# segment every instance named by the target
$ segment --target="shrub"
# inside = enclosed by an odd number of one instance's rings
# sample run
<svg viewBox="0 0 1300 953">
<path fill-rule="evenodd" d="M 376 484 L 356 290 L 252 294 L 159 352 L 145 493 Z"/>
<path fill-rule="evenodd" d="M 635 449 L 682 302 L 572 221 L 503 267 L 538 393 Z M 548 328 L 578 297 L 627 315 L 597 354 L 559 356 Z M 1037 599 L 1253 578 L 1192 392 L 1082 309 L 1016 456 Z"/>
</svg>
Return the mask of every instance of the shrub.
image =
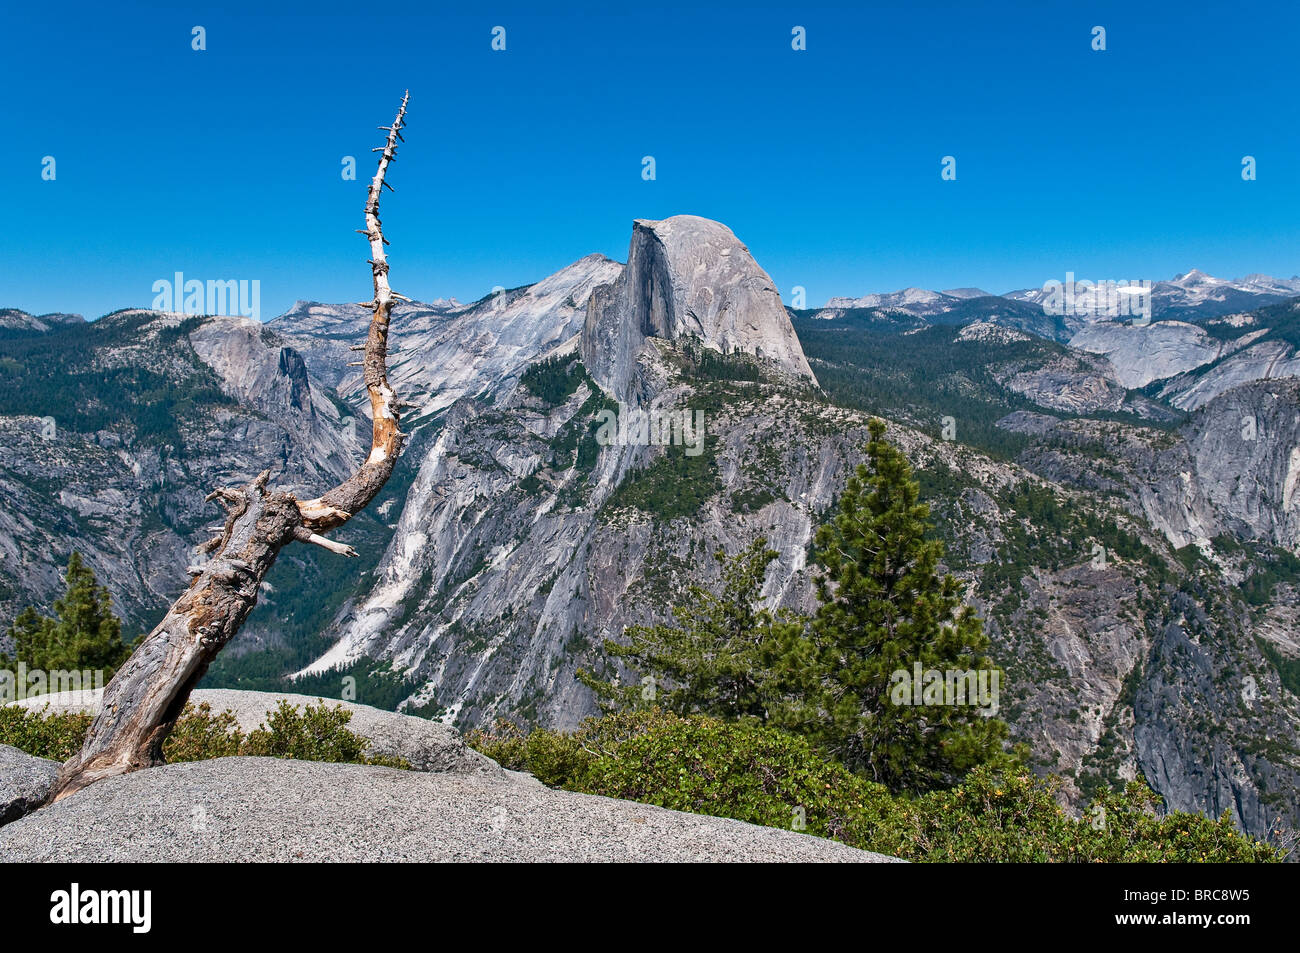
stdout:
<svg viewBox="0 0 1300 953">
<path fill-rule="evenodd" d="M 46 714 L 48 707 L 41 712 L 31 711 L 21 706 L 7 705 L 0 707 L 0 743 L 14 747 L 38 757 L 64 762 L 79 750 L 92 721 L 90 715 L 72 714 Z"/>
<path fill-rule="evenodd" d="M 1078 821 L 1066 815 L 1056 801 L 1057 780 L 983 767 L 973 770 L 958 787 L 902 802 L 889 827 L 876 832 L 875 849 L 925 861 L 1101 862 L 1277 862 L 1281 852 L 1236 832 L 1227 813 L 1217 820 L 1177 811 L 1160 818 L 1153 810 L 1160 800 L 1142 781 L 1130 782 L 1124 791 L 1108 791 L 1099 796 Z"/>
<path fill-rule="evenodd" d="M 301 709 L 282 700 L 263 725 L 245 737 L 230 710 L 214 715 L 206 702 L 197 707 L 188 704 L 163 746 L 167 762 L 195 761 L 241 755 L 342 763 L 355 763 L 410 768 L 406 759 L 364 754 L 370 743 L 346 728 L 353 714 L 340 706 L 328 707 L 324 702 Z M 93 719 L 89 715 L 34 712 L 15 706 L 0 707 L 0 742 L 41 757 L 64 762 L 79 750 Z"/>
<path fill-rule="evenodd" d="M 588 747 L 596 752 L 581 777 L 582 791 L 632 800 L 682 811 L 722 816 L 767 826 L 799 830 L 852 843 L 860 841 L 891 803 L 887 790 L 824 758 L 804 739 L 752 722 L 729 723 L 698 715 L 683 718 L 662 712 L 613 716 L 587 728 Z"/>
<path fill-rule="evenodd" d="M 977 862 L 1277 862 L 1283 852 L 1236 832 L 1226 814 L 1217 821 L 1179 811 L 1160 817 L 1153 810 L 1159 799 L 1141 782 L 1130 783 L 1124 792 L 1106 792 L 1076 821 L 1056 803 L 1057 780 L 1037 778 L 1022 769 L 987 765 L 972 770 L 958 786 L 913 797 L 898 796 L 833 761 L 805 739 L 753 722 L 726 722 L 700 715 L 683 717 L 657 709 L 591 718 L 571 735 L 537 729 L 527 734 L 505 722 L 470 734 L 468 743 L 510 769 L 529 771 L 550 786 L 739 820 L 833 838 L 854 846 L 916 861 Z"/>
<path fill-rule="evenodd" d="M 353 714 L 340 706 L 330 708 L 323 703 L 301 710 L 282 699 L 264 725 L 253 731 L 244 743 L 241 754 L 321 762 L 373 764 L 409 768 L 410 764 L 402 759 L 365 756 L 369 741 L 346 729 Z"/>
<path fill-rule="evenodd" d="M 582 790 L 581 779 L 590 763 L 593 755 L 583 747 L 579 736 L 536 729 L 526 734 L 513 724 L 502 719 L 489 731 L 475 729 L 467 735 L 466 740 L 469 745 L 508 769 L 529 772 L 548 786 L 573 790 Z"/>
<path fill-rule="evenodd" d="M 472 731 L 466 741 L 507 768 L 528 771 L 549 786 L 651 804 L 682 811 L 732 818 L 762 825 L 798 829 L 851 842 L 861 838 L 861 829 L 891 803 L 886 790 L 823 758 L 806 740 L 754 722 L 727 722 L 700 715 L 682 717 L 656 708 L 589 719 L 572 735 L 536 729 L 527 734 L 502 720 L 491 731 Z"/>
<path fill-rule="evenodd" d="M 196 710 L 193 705 L 187 705 L 164 744 L 164 754 L 167 762 L 187 762 L 239 755 L 243 749 L 245 739 L 232 712 L 228 710 L 212 716 L 210 705 L 204 702 Z"/>
</svg>

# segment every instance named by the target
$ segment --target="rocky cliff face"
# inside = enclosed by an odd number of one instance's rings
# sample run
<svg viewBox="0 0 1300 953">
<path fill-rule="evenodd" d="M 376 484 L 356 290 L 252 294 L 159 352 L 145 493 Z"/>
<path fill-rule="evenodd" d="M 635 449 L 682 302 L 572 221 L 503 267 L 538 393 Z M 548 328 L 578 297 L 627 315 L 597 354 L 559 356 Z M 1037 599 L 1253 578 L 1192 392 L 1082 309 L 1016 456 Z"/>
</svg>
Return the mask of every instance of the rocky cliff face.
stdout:
<svg viewBox="0 0 1300 953">
<path fill-rule="evenodd" d="M 1183 430 L 1191 453 L 1195 485 L 1221 519 L 1225 528 L 1242 538 L 1262 540 L 1294 551 L 1300 546 L 1300 424 L 1300 379 L 1259 381 L 1227 391 L 1203 407 Z"/>
<path fill-rule="evenodd" d="M 532 360 L 571 341 L 581 331 L 592 289 L 612 282 L 621 274 L 623 266 L 600 255 L 590 255 L 533 285 L 496 293 L 468 306 L 453 302 L 399 304 L 394 311 L 394 326 L 402 331 L 390 354 L 390 380 L 404 399 L 414 404 L 416 417 L 441 412 L 461 397 L 496 390 Z M 294 308 L 268 325 L 302 352 L 313 374 L 354 405 L 364 404 L 364 386 L 359 371 L 346 367 L 352 356 L 348 346 L 364 340 L 370 312 L 355 305 L 333 305 L 299 302 Z"/>
<path fill-rule="evenodd" d="M 1254 381 L 1294 377 L 1300 373 L 1300 356 L 1296 356 L 1297 328 L 1300 323 L 1300 298 L 1257 310 L 1203 321 L 1199 324 L 1171 320 L 1142 325 L 1103 320 L 1087 326 L 1070 338 L 1070 348 L 1104 356 L 1109 360 L 1116 381 L 1126 388 L 1145 388 L 1156 383 L 1155 396 L 1178 410 L 1194 411 L 1231 389 Z"/>
<path fill-rule="evenodd" d="M 582 338 L 582 356 L 596 382 L 620 399 L 631 397 L 635 364 L 646 338 L 676 339 L 687 336 L 698 337 L 705 346 L 725 354 L 737 351 L 756 356 L 793 376 L 815 381 L 774 284 L 732 232 L 720 223 L 684 214 L 661 221 L 636 220 L 625 269 L 613 285 L 599 289 L 589 302 Z"/>
<path fill-rule="evenodd" d="M 522 712 L 554 726 L 572 727 L 595 710 L 591 696 L 573 677 L 577 667 L 601 667 L 603 639 L 620 637 L 625 625 L 655 618 L 687 581 L 715 577 L 712 551 L 734 551 L 765 529 L 785 554 L 768 587 L 778 600 L 802 605 L 809 596 L 802 555 L 821 513 L 829 506 L 865 436 L 865 418 L 792 403 L 769 385 L 745 388 L 742 408 L 717 410 L 705 423 L 712 445 L 707 470 L 721 482 L 716 489 L 705 475 L 702 508 L 667 523 L 616 496 L 619 488 L 637 480 L 658 481 L 667 496 L 692 491 L 654 468 L 666 452 L 662 448 L 596 445 L 592 431 L 593 414 L 605 401 L 589 382 L 554 407 L 520 389 L 493 408 L 467 401 L 454 406 L 423 462 L 371 591 L 340 619 L 341 641 L 312 667 L 318 671 L 366 656 L 393 661 L 423 681 L 412 702 L 435 707 L 464 726 Z M 675 371 L 669 347 L 641 365 L 649 407 L 689 407 L 715 403 L 720 385 L 693 387 Z M 801 430 L 817 421 L 840 432 L 831 440 L 815 440 Z M 763 435 L 786 430 L 788 437 L 762 451 Z M 736 507 L 729 492 L 753 497 L 752 509 Z"/>
<path fill-rule="evenodd" d="M 1142 326 L 1109 321 L 1101 321 L 1084 327 L 1069 341 L 1072 348 L 1106 356 L 1115 370 L 1118 381 L 1126 388 L 1142 388 L 1154 381 L 1166 379 L 1210 363 L 1248 343 L 1216 340 L 1200 327 L 1182 322 L 1168 321 Z"/>
<path fill-rule="evenodd" d="M 1042 437 L 1020 461 L 1053 481 L 1124 498 L 1130 511 L 1141 515 L 1174 546 L 1207 545 L 1211 539 L 1224 534 L 1240 540 L 1261 542 L 1293 550 L 1300 546 L 1300 495 L 1300 378 L 1257 382 L 1233 389 L 1201 408 L 1176 432 L 1151 430 L 1115 422 L 1017 415 L 1004 421 L 1004 426 Z"/>
</svg>

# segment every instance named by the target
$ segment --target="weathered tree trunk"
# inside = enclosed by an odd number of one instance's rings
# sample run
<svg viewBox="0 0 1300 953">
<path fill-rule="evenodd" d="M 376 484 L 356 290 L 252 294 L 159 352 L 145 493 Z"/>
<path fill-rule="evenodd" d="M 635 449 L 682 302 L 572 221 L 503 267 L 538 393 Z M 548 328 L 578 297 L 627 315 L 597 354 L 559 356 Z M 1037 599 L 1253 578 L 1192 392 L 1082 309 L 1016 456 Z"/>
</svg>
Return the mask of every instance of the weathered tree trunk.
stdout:
<svg viewBox="0 0 1300 953">
<path fill-rule="evenodd" d="M 365 205 L 366 235 L 370 242 L 374 298 L 365 304 L 373 309 L 362 365 L 372 411 L 372 445 L 368 457 L 350 478 L 314 500 L 298 501 L 292 494 L 268 490 L 269 470 L 240 489 L 220 488 L 207 497 L 225 504 L 228 513 L 222 535 L 199 548 L 214 555 L 171 609 L 105 687 L 102 706 L 79 753 L 65 764 L 49 798 L 55 802 L 98 780 L 162 763 L 162 746 L 194 688 L 220 650 L 233 638 L 254 606 L 262 582 L 282 547 L 294 540 L 316 544 L 343 555 L 356 556 L 352 548 L 317 535 L 342 524 L 366 506 L 387 482 L 405 439 L 399 428 L 398 403 L 388 383 L 386 363 L 388 330 L 394 301 L 403 297 L 391 291 L 378 205 L 389 163 L 394 159 L 410 93 L 405 95 L 392 127 L 379 127 L 389 133 Z"/>
</svg>

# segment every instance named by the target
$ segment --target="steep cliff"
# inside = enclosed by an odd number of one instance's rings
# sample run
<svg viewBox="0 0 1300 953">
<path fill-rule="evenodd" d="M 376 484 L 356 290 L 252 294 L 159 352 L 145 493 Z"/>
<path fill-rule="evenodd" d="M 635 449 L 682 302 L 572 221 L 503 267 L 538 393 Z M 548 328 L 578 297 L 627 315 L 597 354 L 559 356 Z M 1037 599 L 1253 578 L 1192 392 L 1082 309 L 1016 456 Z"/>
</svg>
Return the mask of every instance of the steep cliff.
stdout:
<svg viewBox="0 0 1300 953">
<path fill-rule="evenodd" d="M 725 354 L 740 351 L 754 356 L 795 377 L 815 380 L 773 282 L 729 229 L 717 222 L 685 214 L 660 221 L 636 220 L 625 268 L 613 285 L 599 288 L 589 300 L 580 353 L 598 384 L 621 400 L 634 396 L 634 366 L 647 337 L 671 340 L 687 336 L 698 337 L 705 346 Z"/>
</svg>

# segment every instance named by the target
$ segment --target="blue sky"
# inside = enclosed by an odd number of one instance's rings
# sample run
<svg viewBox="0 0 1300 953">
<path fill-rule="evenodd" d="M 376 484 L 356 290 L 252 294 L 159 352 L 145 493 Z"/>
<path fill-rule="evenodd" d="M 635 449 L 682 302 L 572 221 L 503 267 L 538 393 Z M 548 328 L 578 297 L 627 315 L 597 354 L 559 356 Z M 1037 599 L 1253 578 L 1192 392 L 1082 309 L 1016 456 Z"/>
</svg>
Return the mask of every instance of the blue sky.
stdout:
<svg viewBox="0 0 1300 953">
<path fill-rule="evenodd" d="M 372 155 L 404 89 L 412 90 L 407 132 L 383 205 L 395 289 L 420 300 L 453 295 L 463 300 L 537 280 L 591 251 L 623 260 L 633 219 L 695 213 L 728 223 L 774 278 L 786 299 L 801 285 L 811 306 L 833 295 L 922 287 L 979 286 L 997 293 L 1074 273 L 1093 279 L 1163 278 L 1194 266 L 1221 276 L 1300 273 L 1300 143 L 1294 63 L 1300 20 L 1296 3 L 718 4 L 374 3 L 341 5 L 80 3 L 7 5 L 0 24 L 6 90 L 0 104 L 0 170 L 7 214 L 0 236 L 0 306 L 99 314 L 152 301 L 152 282 L 180 270 L 193 279 L 260 279 L 263 318 L 282 312 L 296 299 L 363 300 L 370 292 L 361 214 Z M 1256 156 L 1258 180 L 1241 180 L 1242 156 Z M 358 158 L 357 181 L 341 179 L 342 156 Z M 957 180 L 940 179 L 942 156 L 957 158 Z M 807 28 L 807 51 L 791 50 L 793 26 Z M 1093 26 L 1107 28 L 1107 51 L 1091 50 Z M 192 26 L 206 28 L 207 50 L 191 50 Z M 506 26 L 506 52 L 490 49 L 495 25 Z M 655 156 L 657 179 L 642 180 L 642 156 Z M 56 180 L 41 180 L 42 157 L 56 158 Z"/>
</svg>

